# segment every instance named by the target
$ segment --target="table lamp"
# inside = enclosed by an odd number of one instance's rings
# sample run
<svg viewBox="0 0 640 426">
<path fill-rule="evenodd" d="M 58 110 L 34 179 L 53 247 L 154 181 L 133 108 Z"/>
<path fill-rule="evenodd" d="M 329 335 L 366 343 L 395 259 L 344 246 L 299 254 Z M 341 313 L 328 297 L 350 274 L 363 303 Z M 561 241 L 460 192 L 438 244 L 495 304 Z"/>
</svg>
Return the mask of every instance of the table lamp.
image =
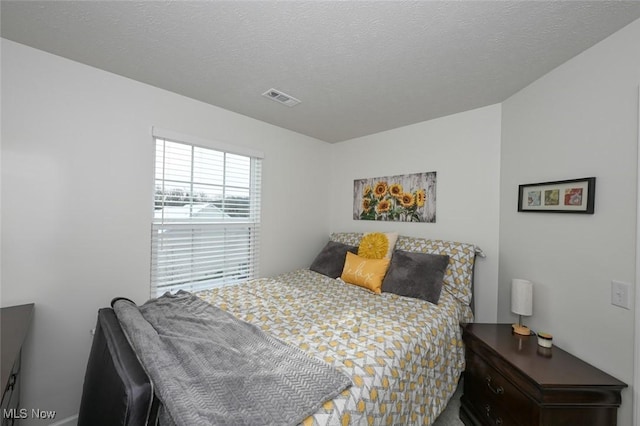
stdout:
<svg viewBox="0 0 640 426">
<path fill-rule="evenodd" d="M 522 279 L 513 279 L 511 289 L 511 311 L 518 315 L 518 323 L 512 325 L 514 333 L 527 336 L 531 334 L 530 329 L 522 324 L 522 316 L 532 316 L 532 282 Z"/>
</svg>

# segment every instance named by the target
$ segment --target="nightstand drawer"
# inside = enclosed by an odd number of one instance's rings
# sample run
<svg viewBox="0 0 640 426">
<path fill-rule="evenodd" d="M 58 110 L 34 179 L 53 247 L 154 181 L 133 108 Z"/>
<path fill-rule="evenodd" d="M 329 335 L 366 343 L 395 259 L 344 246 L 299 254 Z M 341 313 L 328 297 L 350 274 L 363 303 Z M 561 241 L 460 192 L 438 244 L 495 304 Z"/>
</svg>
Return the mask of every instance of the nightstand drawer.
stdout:
<svg viewBox="0 0 640 426">
<path fill-rule="evenodd" d="M 461 401 L 472 411 L 476 420 L 473 424 L 504 426 L 524 426 L 511 417 L 510 413 L 506 411 L 505 407 L 501 405 L 486 393 L 478 393 L 474 391 L 478 390 L 472 385 L 468 386 L 465 381 L 465 393 L 462 397 Z"/>
<path fill-rule="evenodd" d="M 468 391 L 475 407 L 491 421 L 487 423 L 504 425 L 511 424 L 522 425 L 534 423 L 537 412 L 533 402 L 510 382 L 475 353 L 469 352 L 467 358 L 467 368 L 465 376 L 465 394 Z M 496 419 L 501 418 L 502 424 Z"/>
</svg>

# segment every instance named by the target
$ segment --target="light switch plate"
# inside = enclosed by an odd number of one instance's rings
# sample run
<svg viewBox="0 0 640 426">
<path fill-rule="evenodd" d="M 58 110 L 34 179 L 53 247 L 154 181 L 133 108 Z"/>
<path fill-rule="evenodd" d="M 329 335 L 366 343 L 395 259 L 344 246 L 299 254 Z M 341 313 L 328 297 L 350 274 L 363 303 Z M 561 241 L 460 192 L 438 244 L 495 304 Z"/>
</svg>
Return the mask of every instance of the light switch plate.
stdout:
<svg viewBox="0 0 640 426">
<path fill-rule="evenodd" d="M 631 285 L 628 283 L 613 280 L 611 283 L 611 302 L 613 305 L 621 307 L 627 309 L 631 309 Z"/>
</svg>

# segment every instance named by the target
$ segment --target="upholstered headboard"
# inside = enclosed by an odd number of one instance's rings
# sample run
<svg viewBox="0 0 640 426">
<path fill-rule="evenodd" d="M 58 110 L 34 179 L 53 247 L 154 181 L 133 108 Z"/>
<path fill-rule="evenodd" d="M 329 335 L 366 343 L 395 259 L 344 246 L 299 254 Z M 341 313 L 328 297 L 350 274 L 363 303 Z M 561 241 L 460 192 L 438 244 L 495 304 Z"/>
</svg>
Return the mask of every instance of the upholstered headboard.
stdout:
<svg viewBox="0 0 640 426">
<path fill-rule="evenodd" d="M 476 256 L 484 256 L 481 250 L 473 244 L 404 236 L 399 236 L 395 245 L 395 249 L 411 252 L 449 255 L 449 264 L 445 272 L 443 288 L 473 310 L 473 281 Z M 364 233 L 351 233 L 331 233 L 330 240 L 354 246 L 358 246 Z"/>
</svg>

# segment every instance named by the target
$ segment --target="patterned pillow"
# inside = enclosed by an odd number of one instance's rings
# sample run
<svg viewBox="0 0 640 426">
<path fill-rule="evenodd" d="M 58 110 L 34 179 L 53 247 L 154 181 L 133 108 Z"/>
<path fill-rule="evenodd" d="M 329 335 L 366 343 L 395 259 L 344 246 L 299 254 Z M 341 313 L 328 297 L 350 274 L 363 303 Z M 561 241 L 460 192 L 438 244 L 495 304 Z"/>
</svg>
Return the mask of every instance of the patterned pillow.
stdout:
<svg viewBox="0 0 640 426">
<path fill-rule="evenodd" d="M 331 241 L 339 242 L 345 244 L 355 246 L 359 246 L 363 233 L 351 232 L 353 233 L 340 232 L 342 233 L 333 233 L 329 236 Z"/>
<path fill-rule="evenodd" d="M 390 260 L 386 258 L 378 259 L 370 259 L 361 257 L 350 252 L 347 252 L 344 267 L 341 278 L 344 282 L 366 288 L 377 294 L 381 293 L 382 282 L 389 266 Z"/>
<path fill-rule="evenodd" d="M 472 282 L 473 270 L 475 259 L 475 245 L 464 243 L 403 236 L 399 236 L 394 249 L 409 251 L 410 252 L 440 254 L 449 256 L 449 265 L 446 270 L 444 280 L 444 288 L 462 302 L 468 305 L 471 303 L 472 295 Z M 363 233 L 332 233 L 330 237 L 331 240 L 351 245 L 358 246 Z"/>
</svg>

